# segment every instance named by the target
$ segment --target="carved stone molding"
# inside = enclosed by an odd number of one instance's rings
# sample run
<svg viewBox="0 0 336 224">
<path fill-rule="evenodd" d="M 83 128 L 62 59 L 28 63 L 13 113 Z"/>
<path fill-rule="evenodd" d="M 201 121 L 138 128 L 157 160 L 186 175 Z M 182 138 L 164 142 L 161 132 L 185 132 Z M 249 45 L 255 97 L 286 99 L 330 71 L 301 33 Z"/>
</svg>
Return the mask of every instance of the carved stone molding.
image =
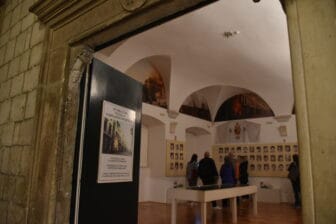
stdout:
<svg viewBox="0 0 336 224">
<path fill-rule="evenodd" d="M 70 90 L 73 85 L 78 85 L 80 81 L 85 68 L 86 68 L 87 65 L 91 63 L 93 56 L 94 50 L 91 48 L 87 46 L 83 46 L 85 47 L 81 48 L 72 67 L 70 71 L 70 79 L 69 84 Z"/>
<path fill-rule="evenodd" d="M 119 0 L 120 3 L 124 10 L 125 9 L 127 11 L 135 11 L 137 9 L 142 7 L 146 2 L 146 0 Z"/>
<path fill-rule="evenodd" d="M 85 46 L 80 49 L 78 54 L 70 70 L 69 76 L 68 87 L 68 94 L 65 101 L 65 107 L 64 109 L 66 113 L 69 109 L 69 107 L 75 103 L 74 100 L 78 100 L 77 98 L 79 94 L 79 85 L 84 73 L 85 69 L 91 62 L 93 57 L 94 50 L 89 47 Z"/>
<path fill-rule="evenodd" d="M 94 7 L 106 1 L 107 0 L 39 0 L 30 7 L 29 11 L 33 13 L 37 16 L 40 21 L 52 28 L 56 28 L 70 22 L 76 18 L 90 10 Z"/>
</svg>

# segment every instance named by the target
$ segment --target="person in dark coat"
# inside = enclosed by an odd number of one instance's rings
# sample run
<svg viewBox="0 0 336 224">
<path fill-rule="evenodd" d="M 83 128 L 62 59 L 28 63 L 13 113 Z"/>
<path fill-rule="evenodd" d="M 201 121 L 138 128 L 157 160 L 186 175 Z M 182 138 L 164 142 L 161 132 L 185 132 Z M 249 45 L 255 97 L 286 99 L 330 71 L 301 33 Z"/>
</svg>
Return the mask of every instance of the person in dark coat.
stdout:
<svg viewBox="0 0 336 224">
<path fill-rule="evenodd" d="M 204 158 L 199 162 L 198 173 L 199 176 L 202 181 L 203 185 L 212 185 L 217 184 L 218 176 L 218 172 L 214 161 L 210 156 L 209 152 L 205 152 L 204 154 Z M 216 201 L 212 201 L 212 207 L 217 208 L 217 206 Z"/>
<path fill-rule="evenodd" d="M 247 185 L 248 183 L 248 162 L 246 158 L 247 157 L 241 157 L 241 161 L 239 167 L 239 180 L 241 185 Z"/>
<path fill-rule="evenodd" d="M 235 176 L 234 169 L 233 165 L 229 156 L 225 156 L 224 159 L 224 163 L 221 167 L 220 171 L 220 175 L 223 186 L 224 185 L 230 186 L 231 185 L 233 186 L 235 183 Z"/>
<path fill-rule="evenodd" d="M 292 155 L 293 161 L 290 165 L 288 169 L 289 172 L 288 177 L 290 179 L 292 186 L 295 198 L 295 207 L 299 208 L 300 206 L 301 208 L 300 191 L 300 183 L 299 164 L 299 158 L 297 154 Z"/>
<path fill-rule="evenodd" d="M 225 156 L 224 159 L 224 163 L 221 167 L 220 172 L 221 181 L 223 186 L 228 187 L 232 187 L 234 186 L 236 182 L 235 177 L 235 173 L 231 158 L 229 157 L 231 156 Z M 227 199 L 223 199 L 222 202 L 223 207 L 227 207 L 229 204 L 229 200 Z"/>
<path fill-rule="evenodd" d="M 247 185 L 248 183 L 248 162 L 246 156 L 242 156 L 240 159 L 241 163 L 240 161 L 239 169 L 240 173 L 239 171 L 239 179 L 240 185 Z M 249 195 L 246 195 L 242 196 L 242 198 L 247 199 L 249 198 Z"/>
</svg>

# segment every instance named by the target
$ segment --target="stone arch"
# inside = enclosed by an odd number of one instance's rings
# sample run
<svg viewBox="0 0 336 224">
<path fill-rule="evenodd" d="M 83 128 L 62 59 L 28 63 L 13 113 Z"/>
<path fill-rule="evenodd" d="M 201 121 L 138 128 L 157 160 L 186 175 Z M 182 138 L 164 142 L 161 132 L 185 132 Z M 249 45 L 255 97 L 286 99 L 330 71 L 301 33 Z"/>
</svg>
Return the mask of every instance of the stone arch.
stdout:
<svg viewBox="0 0 336 224">
<path fill-rule="evenodd" d="M 189 97 L 195 95 L 201 95 L 206 101 L 211 118 L 212 119 L 209 120 L 214 121 L 217 114 L 217 112 L 222 104 L 224 102 L 231 97 L 235 95 L 249 93 L 253 93 L 257 95 L 260 95 L 256 93 L 255 92 L 248 89 L 234 86 L 226 85 L 211 85 L 206 87 L 205 87 L 195 91 L 188 96 L 184 101 L 180 107 L 179 111 L 182 113 L 184 112 L 183 109 L 182 109 L 188 98 Z M 263 98 L 262 99 L 266 102 L 268 101 Z M 187 113 L 187 114 L 192 115 L 194 114 Z"/>
</svg>

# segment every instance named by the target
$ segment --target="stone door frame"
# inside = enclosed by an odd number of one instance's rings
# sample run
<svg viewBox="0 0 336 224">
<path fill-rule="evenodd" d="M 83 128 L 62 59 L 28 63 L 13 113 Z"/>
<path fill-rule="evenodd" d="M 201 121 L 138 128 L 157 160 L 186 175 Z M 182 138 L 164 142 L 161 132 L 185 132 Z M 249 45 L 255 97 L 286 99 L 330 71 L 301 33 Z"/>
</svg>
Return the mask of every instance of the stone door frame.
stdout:
<svg viewBox="0 0 336 224">
<path fill-rule="evenodd" d="M 187 12 L 215 1 L 216 0 L 84 0 L 80 1 L 74 0 L 50 1 L 39 0 L 29 9 L 37 15 L 39 19 L 49 27 L 47 44 L 45 48 L 46 58 L 43 68 L 38 97 L 38 120 L 33 167 L 32 184 L 29 194 L 29 202 L 28 223 L 69 223 L 75 146 L 76 145 L 77 121 L 79 113 L 79 85 L 84 68 L 90 61 L 95 48 L 111 42 L 116 42 L 136 33 L 139 29 L 163 22 Z M 303 84 L 304 80 L 294 80 L 295 88 Z M 303 124 L 307 121 L 303 119 Z"/>
<path fill-rule="evenodd" d="M 34 146 L 35 148 L 31 186 L 29 194 L 29 202 L 28 223 L 69 223 L 72 185 L 77 128 L 77 122 L 79 114 L 79 97 L 80 91 L 79 86 L 84 69 L 91 59 L 95 48 L 118 41 L 139 32 L 139 27 L 143 30 L 215 1 L 213 0 L 119 0 L 47 1 L 39 0 L 29 10 L 37 15 L 40 21 L 48 26 L 48 37 L 45 48 L 45 63 L 42 70 L 42 75 L 38 96 L 38 113 L 37 136 Z"/>
</svg>

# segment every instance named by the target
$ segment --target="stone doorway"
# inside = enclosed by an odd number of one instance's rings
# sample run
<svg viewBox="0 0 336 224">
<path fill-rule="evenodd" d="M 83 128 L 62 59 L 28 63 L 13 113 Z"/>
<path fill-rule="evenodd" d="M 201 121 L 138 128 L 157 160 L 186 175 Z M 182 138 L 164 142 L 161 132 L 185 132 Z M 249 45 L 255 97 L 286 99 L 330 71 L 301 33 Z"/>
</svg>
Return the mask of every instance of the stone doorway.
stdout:
<svg viewBox="0 0 336 224">
<path fill-rule="evenodd" d="M 196 0 L 188 1 L 144 0 L 97 1 L 89 0 L 87 1 L 61 3 L 40 1 L 33 5 L 30 10 L 37 15 L 39 19 L 49 27 L 48 40 L 46 52 L 46 61 L 42 75 L 42 83 L 44 87 L 41 91 L 39 102 L 40 106 L 36 145 L 36 152 L 33 173 L 32 188 L 30 196 L 29 213 L 28 218 L 30 223 L 68 223 L 70 214 L 75 148 L 79 107 L 80 83 L 83 71 L 92 58 L 92 53 L 97 47 L 110 44 L 133 34 L 215 1 Z"/>
<path fill-rule="evenodd" d="M 155 22 L 158 23 L 214 1 L 198 0 L 181 1 L 177 0 L 123 0 L 117 1 L 95 0 L 75 1 L 60 2 L 38 1 L 31 9 L 43 23 L 48 24 L 49 30 L 45 64 L 43 68 L 39 103 L 37 136 L 35 143 L 36 153 L 33 166 L 32 186 L 29 197 L 28 223 L 69 223 L 71 189 L 74 153 L 76 138 L 76 127 L 78 116 L 79 81 L 81 72 L 90 59 L 93 49 L 104 44 L 119 40 L 135 32 L 140 27 L 149 26 Z M 297 8 L 303 7 L 302 5 L 296 6 L 296 1 L 284 1 L 288 11 L 291 48 L 293 55 L 293 74 L 298 74 L 294 81 L 297 102 L 301 103 L 296 108 L 301 115 L 298 123 L 302 128 L 299 134 L 300 145 L 306 147 L 306 152 L 301 157 L 305 162 L 303 177 L 305 188 L 304 197 L 306 195 L 303 219 L 309 223 L 315 223 L 315 213 L 314 200 L 313 181 L 317 181 L 313 174 L 312 166 L 321 163 L 312 161 L 311 153 L 325 161 L 327 157 L 311 151 L 311 145 L 319 146 L 320 140 L 310 138 L 310 131 L 317 132 L 321 129 L 329 133 L 333 132 L 323 127 L 330 119 L 321 124 L 313 123 L 317 128 L 313 130 L 309 125 L 308 119 L 313 119 L 307 112 L 307 100 L 306 92 L 310 93 L 311 89 L 306 90 L 306 80 L 300 73 L 304 73 L 302 61 L 302 46 L 297 43 L 302 37 L 298 30 L 300 25 Z M 317 184 L 314 190 L 319 193 L 318 199 L 323 205 L 325 195 L 329 191 L 325 191 Z M 328 149 L 334 146 L 331 137 L 321 144 Z M 323 219 L 323 212 L 319 211 L 322 220 L 333 217 L 330 211 Z M 324 163 L 323 166 L 332 167 L 331 163 Z M 328 176 L 332 177 L 334 173 L 330 172 Z M 299 11 L 306 16 L 310 14 Z M 315 81 L 309 76 L 311 82 Z M 327 15 L 335 15 L 331 13 Z"/>
</svg>

